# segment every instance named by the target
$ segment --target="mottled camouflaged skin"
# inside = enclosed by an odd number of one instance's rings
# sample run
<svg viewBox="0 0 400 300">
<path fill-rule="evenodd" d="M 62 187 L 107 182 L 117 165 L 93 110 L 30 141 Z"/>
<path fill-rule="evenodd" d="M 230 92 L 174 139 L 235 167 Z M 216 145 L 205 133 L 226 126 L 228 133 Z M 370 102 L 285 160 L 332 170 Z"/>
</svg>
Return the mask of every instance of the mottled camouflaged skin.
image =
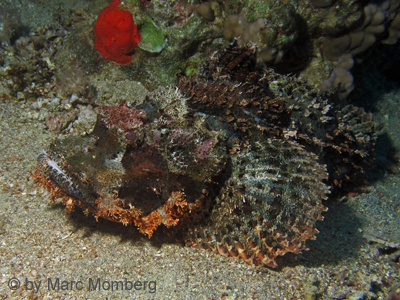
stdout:
<svg viewBox="0 0 400 300">
<path fill-rule="evenodd" d="M 37 169 L 32 175 L 33 179 L 52 192 L 52 198 L 61 198 L 69 213 L 77 205 L 93 215 L 127 225 L 132 224 L 149 237 L 161 226 L 171 235 L 191 246 L 213 250 L 223 255 L 242 258 L 250 264 L 276 268 L 276 258 L 289 252 L 296 253 L 306 249 L 305 240 L 316 238 L 315 222 L 323 219 L 322 213 L 327 209 L 321 204 L 331 191 L 346 192 L 349 187 L 356 189 L 363 183 L 361 162 L 370 159 L 375 138 L 372 117 L 360 108 L 339 103 L 332 93 L 322 94 L 295 77 L 280 75 L 257 66 L 254 46 L 243 49 L 233 44 L 221 53 L 213 55 L 198 76 L 180 78 L 175 100 L 160 99 L 172 105 L 162 105 L 150 96 L 140 108 L 129 108 L 125 105 L 103 108 L 94 133 L 86 137 L 70 137 L 50 147 L 52 151 L 40 156 Z M 178 103 L 180 108 L 172 107 Z"/>
<path fill-rule="evenodd" d="M 319 232 L 314 228 L 315 220 L 323 220 L 321 212 L 328 210 L 321 204 L 321 199 L 326 199 L 330 189 L 321 181 L 327 177 L 326 169 L 318 163 L 315 155 L 306 151 L 294 142 L 275 139 L 268 139 L 246 148 L 232 156 L 232 172 L 213 207 L 209 221 L 202 226 L 189 229 L 186 239 L 188 244 L 201 248 L 213 249 L 224 255 L 240 257 L 250 264 L 276 267 L 275 258 L 288 252 L 298 253 L 302 250 L 307 250 L 304 242 L 308 239 L 315 239 L 315 234 Z"/>
</svg>

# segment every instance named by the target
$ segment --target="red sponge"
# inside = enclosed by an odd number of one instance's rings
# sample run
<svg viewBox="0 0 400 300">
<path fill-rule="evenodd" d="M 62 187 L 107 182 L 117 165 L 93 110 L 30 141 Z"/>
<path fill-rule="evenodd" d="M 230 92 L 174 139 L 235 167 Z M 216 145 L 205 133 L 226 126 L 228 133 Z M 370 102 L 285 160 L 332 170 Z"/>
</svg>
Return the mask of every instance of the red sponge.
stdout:
<svg viewBox="0 0 400 300">
<path fill-rule="evenodd" d="M 131 13 L 119 8 L 120 0 L 112 0 L 108 6 L 102 10 L 98 17 L 94 28 L 95 42 L 95 46 L 101 55 L 103 57 L 122 65 L 128 65 L 131 61 L 133 52 L 137 47 L 140 40 L 140 35 L 135 24 Z"/>
</svg>

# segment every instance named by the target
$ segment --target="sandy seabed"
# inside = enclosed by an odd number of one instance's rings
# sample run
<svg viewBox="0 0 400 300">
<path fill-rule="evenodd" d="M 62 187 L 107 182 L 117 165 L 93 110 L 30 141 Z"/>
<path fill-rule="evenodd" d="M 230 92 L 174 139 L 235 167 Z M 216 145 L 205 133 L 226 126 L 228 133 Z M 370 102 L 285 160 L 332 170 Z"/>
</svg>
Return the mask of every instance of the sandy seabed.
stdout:
<svg viewBox="0 0 400 300">
<path fill-rule="evenodd" d="M 30 121 L 25 118 L 25 106 L 20 103 L 0 103 L 1 154 L 0 161 L 0 299 L 143 299 L 378 299 L 386 299 L 390 289 L 400 282 L 399 243 L 399 213 L 398 206 L 400 181 L 398 175 L 381 174 L 375 178 L 369 187 L 370 193 L 336 202 L 328 202 L 329 209 L 323 222 L 318 222 L 317 227 L 320 231 L 316 240 L 306 242 L 310 250 L 299 255 L 287 255 L 278 259 L 279 268 L 275 270 L 256 268 L 234 258 L 226 258 L 217 254 L 184 246 L 164 236 L 161 230 L 151 240 L 140 234 L 134 226 L 127 226 L 85 216 L 80 209 L 68 215 L 64 214 L 64 207 L 60 204 L 51 203 L 47 193 L 29 180 L 29 172 L 34 169 L 37 157 L 55 134 L 48 131 L 43 123 Z M 400 107 L 393 96 L 381 99 L 394 106 L 381 105 L 386 109 L 376 113 L 376 118 L 391 137 L 394 144 L 399 142 L 396 137 L 400 127 L 397 119 L 388 116 Z"/>
</svg>

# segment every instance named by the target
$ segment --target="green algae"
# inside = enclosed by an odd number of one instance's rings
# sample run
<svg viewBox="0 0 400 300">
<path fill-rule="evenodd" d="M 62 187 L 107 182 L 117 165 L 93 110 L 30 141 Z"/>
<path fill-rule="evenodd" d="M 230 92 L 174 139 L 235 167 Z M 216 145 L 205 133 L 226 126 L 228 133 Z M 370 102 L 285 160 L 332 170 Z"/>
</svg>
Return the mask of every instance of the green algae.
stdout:
<svg viewBox="0 0 400 300">
<path fill-rule="evenodd" d="M 164 47 L 166 43 L 166 39 L 162 30 L 154 24 L 153 20 L 149 18 L 146 18 L 140 28 L 141 40 L 139 44 L 139 48 L 146 51 L 153 53 L 157 53 L 161 52 Z"/>
<path fill-rule="evenodd" d="M 141 49 L 134 54 L 131 64 L 124 69 L 128 77 L 141 82 L 145 85 L 147 89 L 152 90 L 160 86 L 167 86 L 176 83 L 176 75 L 183 72 L 189 64 L 188 61 L 193 56 L 200 52 L 204 52 L 200 56 L 205 58 L 209 56 L 211 51 L 222 44 L 213 42 L 217 36 L 215 28 L 205 26 L 201 17 L 193 13 L 184 26 L 173 25 L 164 28 L 164 32 L 168 40 L 163 49 L 160 53 L 151 53 Z M 200 49 L 207 49 L 207 51 L 200 51 Z M 201 65 L 203 61 L 196 65 Z"/>
</svg>

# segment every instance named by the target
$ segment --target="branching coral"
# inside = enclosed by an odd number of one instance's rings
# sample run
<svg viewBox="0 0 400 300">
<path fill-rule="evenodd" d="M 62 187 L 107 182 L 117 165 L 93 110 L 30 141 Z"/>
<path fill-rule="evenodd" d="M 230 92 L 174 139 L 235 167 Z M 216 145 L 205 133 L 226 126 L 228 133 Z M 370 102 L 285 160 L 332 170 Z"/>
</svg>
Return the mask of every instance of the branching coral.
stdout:
<svg viewBox="0 0 400 300">
<path fill-rule="evenodd" d="M 373 45 L 377 40 L 381 40 L 382 43 L 394 44 L 400 36 L 400 18 L 398 15 L 398 10 L 400 5 L 400 1 L 396 0 L 390 1 L 372 2 L 364 7 L 363 14 L 363 20 L 362 24 L 351 29 L 343 34 L 339 34 L 335 36 L 327 36 L 324 41 L 323 46 L 323 50 L 326 57 L 331 60 L 337 61 L 342 55 L 347 53 L 354 54 L 362 53 Z"/>
</svg>

